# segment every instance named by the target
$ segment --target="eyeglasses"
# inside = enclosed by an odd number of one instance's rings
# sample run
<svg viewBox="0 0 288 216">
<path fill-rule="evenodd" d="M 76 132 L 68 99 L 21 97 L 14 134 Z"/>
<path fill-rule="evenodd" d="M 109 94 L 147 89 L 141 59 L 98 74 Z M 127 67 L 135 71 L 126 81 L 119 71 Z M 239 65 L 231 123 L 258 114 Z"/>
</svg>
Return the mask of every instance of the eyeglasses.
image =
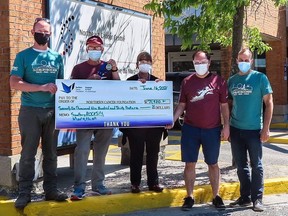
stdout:
<svg viewBox="0 0 288 216">
<path fill-rule="evenodd" d="M 238 62 L 250 62 L 250 59 L 244 59 L 246 60 L 242 59 L 238 59 Z"/>
<path fill-rule="evenodd" d="M 101 46 L 89 46 L 88 45 L 87 50 L 98 50 L 99 51 L 100 50 L 101 51 L 103 47 Z"/>
<path fill-rule="evenodd" d="M 199 62 L 193 61 L 194 65 L 207 64 L 209 63 L 209 61 L 205 61 Z"/>
<path fill-rule="evenodd" d="M 44 21 L 48 23 L 49 24 L 50 24 L 50 20 L 46 18 L 43 18 L 39 17 L 41 18 L 36 18 L 34 22 L 35 24 L 39 22 L 40 21 Z"/>
</svg>

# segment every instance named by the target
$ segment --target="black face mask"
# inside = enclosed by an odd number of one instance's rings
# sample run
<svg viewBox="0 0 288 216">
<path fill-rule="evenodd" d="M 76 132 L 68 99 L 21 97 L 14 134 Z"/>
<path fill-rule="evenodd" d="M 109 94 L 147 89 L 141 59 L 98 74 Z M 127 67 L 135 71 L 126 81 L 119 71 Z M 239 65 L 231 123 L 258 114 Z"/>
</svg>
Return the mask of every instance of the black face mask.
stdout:
<svg viewBox="0 0 288 216">
<path fill-rule="evenodd" d="M 47 44 L 48 40 L 49 40 L 50 34 L 46 34 L 35 32 L 34 34 L 34 38 L 36 42 L 40 45 L 45 46 L 43 45 Z"/>
</svg>

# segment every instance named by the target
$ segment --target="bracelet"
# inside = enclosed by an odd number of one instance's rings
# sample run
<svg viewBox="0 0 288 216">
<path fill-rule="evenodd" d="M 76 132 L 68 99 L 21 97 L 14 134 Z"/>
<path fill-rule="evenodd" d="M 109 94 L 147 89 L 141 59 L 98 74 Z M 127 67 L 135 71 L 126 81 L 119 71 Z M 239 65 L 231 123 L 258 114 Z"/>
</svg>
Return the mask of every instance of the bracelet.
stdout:
<svg viewBox="0 0 288 216">
<path fill-rule="evenodd" d="M 118 71 L 118 67 L 117 66 L 115 70 L 111 69 L 111 72 L 117 72 Z"/>
</svg>

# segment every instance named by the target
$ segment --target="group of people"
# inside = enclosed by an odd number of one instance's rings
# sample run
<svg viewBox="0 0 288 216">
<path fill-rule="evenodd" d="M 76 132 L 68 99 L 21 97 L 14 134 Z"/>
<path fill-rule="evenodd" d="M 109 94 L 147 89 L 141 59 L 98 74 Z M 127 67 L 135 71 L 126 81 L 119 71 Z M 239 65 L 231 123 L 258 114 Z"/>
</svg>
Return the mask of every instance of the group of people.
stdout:
<svg viewBox="0 0 288 216">
<path fill-rule="evenodd" d="M 18 121 L 21 138 L 21 144 L 22 148 L 19 166 L 19 195 L 15 203 L 16 208 L 23 209 L 31 200 L 31 193 L 35 171 L 34 169 L 35 157 L 40 141 L 43 155 L 43 187 L 45 195 L 45 200 L 65 201 L 68 197 L 67 194 L 57 191 L 57 142 L 58 132 L 55 128 L 55 94 L 57 90 L 55 83 L 55 79 L 63 79 L 64 75 L 64 68 L 61 55 L 51 50 L 48 46 L 48 41 L 51 34 L 51 30 L 50 21 L 45 18 L 37 18 L 30 33 L 34 36 L 34 45 L 31 47 L 22 51 L 17 54 L 10 76 L 10 88 L 22 91 L 21 98 L 21 104 Z M 85 195 L 87 165 L 92 139 L 94 153 L 93 158 L 93 167 L 91 181 L 93 191 L 102 195 L 111 194 L 111 192 L 104 184 L 105 175 L 104 170 L 106 156 L 113 133 L 113 128 L 103 128 L 99 129 L 76 129 L 76 146 L 74 154 L 74 190 L 70 198 L 72 200 L 81 200 Z M 130 162 L 131 173 L 130 177 L 131 181 L 131 193 L 140 193 L 141 172 L 142 167 L 144 148 L 146 143 L 147 161 L 147 168 L 148 184 L 149 190 L 156 192 L 162 192 L 163 188 L 159 186 L 157 168 L 158 161 L 159 145 L 164 133 L 167 132 L 164 128 L 132 128 L 122 132 L 128 137 L 131 155 Z M 120 80 L 116 62 L 112 59 L 106 62 L 101 60 L 101 56 L 104 50 L 103 41 L 99 36 L 90 36 L 86 42 L 86 49 L 89 59 L 73 67 L 70 79 L 116 80 Z M 132 76 L 127 80 L 138 80 L 143 83 L 147 81 L 153 81 L 157 82 L 161 80 L 150 74 L 152 67 L 152 58 L 150 54 L 146 52 L 141 52 L 137 58 L 136 66 L 139 71 L 136 75 Z"/>
<path fill-rule="evenodd" d="M 213 194 L 212 202 L 215 207 L 221 209 L 226 208 L 219 194 L 220 172 L 218 161 L 221 140 L 230 140 L 233 157 L 235 161 L 240 184 L 240 197 L 229 206 L 253 204 L 253 211 L 263 211 L 262 199 L 263 188 L 262 143 L 269 139 L 269 126 L 271 121 L 273 109 L 272 89 L 266 75 L 251 69 L 253 62 L 252 52 L 248 49 L 243 49 L 239 52 L 237 60 L 239 69 L 238 73 L 229 78 L 228 82 L 219 76 L 209 71 L 211 61 L 210 56 L 206 51 L 196 51 L 193 56 L 193 62 L 196 72 L 183 80 L 178 104 L 174 111 L 174 123 L 185 110 L 184 124 L 182 128 L 181 145 L 182 162 L 185 162 L 184 177 L 187 195 L 182 206 L 182 210 L 190 210 L 194 204 L 193 191 L 196 174 L 195 169 L 201 145 L 207 166 Z M 11 73 L 10 80 L 10 88 L 22 91 L 21 104 L 18 121 L 21 137 L 22 150 L 19 166 L 19 195 L 15 203 L 16 208 L 23 209 L 31 200 L 31 192 L 33 184 L 35 157 L 40 140 L 43 154 L 43 187 L 46 200 L 64 201 L 68 198 L 67 194 L 57 191 L 57 141 L 58 131 L 54 129 L 55 121 L 55 94 L 57 90 L 55 79 L 63 79 L 63 63 L 61 55 L 48 48 L 48 41 L 51 34 L 51 28 L 49 20 L 44 18 L 36 18 L 32 31 L 34 38 L 34 45 L 17 54 Z M 92 190 L 103 195 L 112 193 L 104 184 L 105 175 L 104 171 L 105 159 L 112 136 L 112 129 L 76 129 L 76 140 L 74 172 L 74 191 L 71 196 L 71 200 L 81 200 L 85 195 L 87 163 L 92 139 L 94 152 L 92 178 L 91 177 Z M 150 191 L 162 192 L 164 188 L 159 185 L 157 166 L 161 139 L 167 135 L 167 130 L 172 128 L 174 124 L 161 128 L 126 128 L 122 130 L 124 136 L 128 138 L 130 150 L 130 170 L 131 192 L 136 193 L 142 191 L 140 187 L 144 148 L 146 148 L 147 178 L 147 184 Z M 86 49 L 89 59 L 73 67 L 70 79 L 120 80 L 116 62 L 112 59 L 106 62 L 100 59 L 104 49 L 102 39 L 98 36 L 90 36 L 86 42 Z M 137 56 L 136 65 L 140 72 L 127 79 L 141 82 L 152 81 L 158 82 L 162 80 L 151 74 L 152 66 L 152 56 L 146 52 L 142 52 Z M 265 105 L 265 111 L 263 115 L 263 101 Z"/>
</svg>

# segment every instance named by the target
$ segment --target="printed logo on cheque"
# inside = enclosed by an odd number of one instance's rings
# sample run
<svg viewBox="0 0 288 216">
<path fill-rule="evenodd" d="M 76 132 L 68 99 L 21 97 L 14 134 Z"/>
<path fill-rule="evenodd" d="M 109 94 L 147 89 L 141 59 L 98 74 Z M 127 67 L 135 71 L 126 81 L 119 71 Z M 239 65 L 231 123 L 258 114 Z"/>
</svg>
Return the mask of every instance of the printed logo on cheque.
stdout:
<svg viewBox="0 0 288 216">
<path fill-rule="evenodd" d="M 75 83 L 73 83 L 73 84 L 69 86 L 62 82 L 62 88 L 64 88 L 60 91 L 67 93 L 67 94 L 71 92 L 75 87 Z"/>
</svg>

